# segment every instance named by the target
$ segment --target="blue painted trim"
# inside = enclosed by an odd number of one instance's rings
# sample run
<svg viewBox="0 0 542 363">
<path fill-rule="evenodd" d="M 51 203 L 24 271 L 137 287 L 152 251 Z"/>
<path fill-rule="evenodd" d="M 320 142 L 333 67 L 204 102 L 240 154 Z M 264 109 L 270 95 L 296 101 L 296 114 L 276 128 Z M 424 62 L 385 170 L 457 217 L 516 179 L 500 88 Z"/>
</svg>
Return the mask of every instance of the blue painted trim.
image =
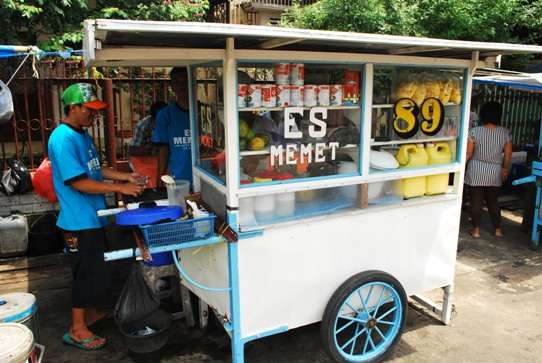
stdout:
<svg viewBox="0 0 542 363">
<path fill-rule="evenodd" d="M 465 117 L 469 117 L 469 110 L 466 110 L 466 102 L 463 98 L 461 109 L 461 116 L 459 124 L 458 134 L 456 150 L 461 152 L 463 143 L 467 141 L 462 139 L 463 129 L 466 120 L 464 120 L 465 115 L 468 115 Z M 465 91 L 466 87 L 467 89 L 468 83 L 467 79 L 468 75 L 469 69 L 464 69 L 463 76 L 463 90 L 462 94 L 464 99 Z M 462 163 L 466 157 L 466 153 L 465 155 L 456 152 L 456 158 L 457 162 Z M 468 126 L 468 120 L 467 123 Z"/>
<path fill-rule="evenodd" d="M 259 333 L 256 334 L 245 338 L 243 338 L 243 343 L 245 343 L 259 339 L 278 334 L 286 332 L 289 330 L 287 325 L 284 325 L 277 328 Z"/>
<path fill-rule="evenodd" d="M 148 250 L 152 253 L 169 252 L 183 249 L 187 249 L 211 245 L 217 244 L 225 242 L 225 238 L 217 236 L 212 237 L 207 239 L 198 240 L 171 245 L 164 246 L 152 247 Z M 134 254 L 133 249 L 124 249 L 122 250 L 112 251 L 104 253 L 104 260 L 109 261 L 132 258 Z M 136 249 L 135 254 L 136 257 L 140 257 L 139 249 Z"/>
<path fill-rule="evenodd" d="M 230 311 L 232 330 L 231 338 L 232 352 L 232 359 L 233 363 L 244 363 L 244 343 L 241 337 L 241 319 L 240 298 L 239 275 L 238 252 L 238 243 L 228 243 L 229 269 L 229 275 L 231 287 L 230 296 Z"/>
<path fill-rule="evenodd" d="M 520 82 L 507 81 L 491 80 L 474 79 L 472 83 L 479 84 L 491 84 L 499 86 L 515 88 L 516 89 L 530 91 L 542 91 L 542 86 L 524 84 Z"/>
<path fill-rule="evenodd" d="M 20 322 L 32 316 L 37 312 L 38 308 L 37 303 L 34 303 L 31 307 L 19 313 L 6 317 L 2 320 L 0 320 L 0 322 L 4 323 L 15 322 Z"/>
<path fill-rule="evenodd" d="M 254 231 L 243 232 L 239 233 L 238 236 L 239 240 L 249 239 L 261 236 L 264 234 L 264 230 L 262 229 L 258 230 L 254 230 Z"/>
<path fill-rule="evenodd" d="M 187 69 L 188 69 L 189 97 L 191 125 L 191 133 L 192 145 L 191 149 L 192 165 L 193 169 L 196 166 L 199 159 L 199 144 L 197 138 L 198 133 L 197 124 L 196 101 L 194 95 L 197 92 L 195 78 L 192 73 L 194 68 L 193 66 L 188 66 Z"/>
<path fill-rule="evenodd" d="M 457 167 L 461 165 L 457 162 L 451 162 L 453 163 L 436 165 L 430 165 L 421 167 L 403 168 L 399 168 L 391 170 L 379 170 L 371 169 L 371 175 L 380 174 L 393 174 L 405 172 L 405 171 L 420 170 L 430 171 L 430 170 L 439 168 L 440 167 L 448 165 L 449 166 L 455 166 Z"/>
<path fill-rule="evenodd" d="M 213 174 L 202 168 L 198 165 L 196 165 L 196 168 L 200 171 L 208 176 L 217 182 L 225 186 L 226 185 L 224 181 L 217 177 Z"/>
<path fill-rule="evenodd" d="M 177 255 L 177 251 L 171 251 L 174 262 L 179 272 L 183 279 L 192 285 L 200 289 L 213 292 L 229 292 L 231 291 L 231 287 L 223 288 L 215 288 L 204 285 L 197 282 L 189 276 L 182 266 Z"/>
</svg>

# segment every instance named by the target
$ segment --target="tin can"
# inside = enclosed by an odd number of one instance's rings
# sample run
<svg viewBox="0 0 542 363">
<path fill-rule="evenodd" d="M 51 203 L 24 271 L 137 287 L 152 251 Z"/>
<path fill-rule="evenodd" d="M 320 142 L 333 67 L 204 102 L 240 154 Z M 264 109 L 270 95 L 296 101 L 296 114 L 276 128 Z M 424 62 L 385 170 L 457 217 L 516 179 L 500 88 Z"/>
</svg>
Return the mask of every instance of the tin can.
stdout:
<svg viewBox="0 0 542 363">
<path fill-rule="evenodd" d="M 290 86 L 288 85 L 280 85 L 276 86 L 276 106 L 281 107 L 288 107 L 290 104 Z"/>
<path fill-rule="evenodd" d="M 266 85 L 262 85 L 261 89 L 262 97 L 262 106 L 265 107 L 276 107 L 277 100 L 276 91 L 276 86 L 273 84 L 264 84 Z"/>
<path fill-rule="evenodd" d="M 279 63 L 274 65 L 274 71 L 275 83 L 278 85 L 288 85 L 290 82 L 290 64 L 288 63 Z"/>
<path fill-rule="evenodd" d="M 318 88 L 318 105 L 321 106 L 330 106 L 330 86 L 328 85 L 320 85 Z"/>
<path fill-rule="evenodd" d="M 334 85 L 330 85 L 330 105 L 333 106 L 341 106 L 342 104 L 342 85 L 338 84 Z"/>
<path fill-rule="evenodd" d="M 261 107 L 262 105 L 262 90 L 261 85 L 255 84 L 251 84 L 248 88 L 246 99 L 246 103 L 247 107 L 255 108 L 256 107 Z"/>
<path fill-rule="evenodd" d="M 247 84 L 238 84 L 238 108 L 243 108 L 247 107 L 246 100 L 246 99 L 248 92 L 249 85 Z"/>
<path fill-rule="evenodd" d="M 304 105 L 308 107 L 312 107 L 317 105 L 318 91 L 318 86 L 314 85 L 306 85 L 303 87 L 304 93 L 304 98 L 303 96 L 304 101 Z"/>
<path fill-rule="evenodd" d="M 359 103 L 359 83 L 358 83 L 354 81 L 347 81 L 347 82 L 343 84 L 343 104 L 351 106 L 356 105 Z"/>
<path fill-rule="evenodd" d="M 291 64 L 290 67 L 290 78 L 291 82 L 289 82 L 293 85 L 302 86 L 304 85 L 304 64 L 300 63 L 296 63 L 298 64 Z"/>
<path fill-rule="evenodd" d="M 304 100 L 304 96 L 303 87 L 302 87 L 295 85 L 290 85 L 290 105 L 296 107 L 301 107 L 305 104 L 303 102 Z"/>
</svg>

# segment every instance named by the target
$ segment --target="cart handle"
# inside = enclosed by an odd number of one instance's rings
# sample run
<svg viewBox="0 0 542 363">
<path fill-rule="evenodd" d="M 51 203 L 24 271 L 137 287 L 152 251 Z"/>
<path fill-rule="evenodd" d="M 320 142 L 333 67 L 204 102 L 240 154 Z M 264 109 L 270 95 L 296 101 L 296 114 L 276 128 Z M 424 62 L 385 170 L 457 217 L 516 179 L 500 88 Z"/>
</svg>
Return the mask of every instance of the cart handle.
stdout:
<svg viewBox="0 0 542 363">
<path fill-rule="evenodd" d="M 186 272 L 181 265 L 181 264 L 177 255 L 176 256 L 177 251 L 171 251 L 174 262 L 181 276 L 189 283 L 200 289 L 215 292 L 229 292 L 231 291 L 231 287 L 223 288 L 214 288 L 203 285 L 197 282 L 190 277 Z"/>
<path fill-rule="evenodd" d="M 536 176 L 534 175 L 532 175 L 530 176 L 514 180 L 512 183 L 512 185 L 516 186 L 522 184 L 531 183 L 536 181 Z"/>
</svg>

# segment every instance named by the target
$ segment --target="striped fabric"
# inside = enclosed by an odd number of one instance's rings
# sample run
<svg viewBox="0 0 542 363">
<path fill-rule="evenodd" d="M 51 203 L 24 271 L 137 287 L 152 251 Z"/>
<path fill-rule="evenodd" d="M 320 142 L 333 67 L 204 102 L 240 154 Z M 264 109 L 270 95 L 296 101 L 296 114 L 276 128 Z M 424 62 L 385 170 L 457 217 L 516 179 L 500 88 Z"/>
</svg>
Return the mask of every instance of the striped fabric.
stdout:
<svg viewBox="0 0 542 363">
<path fill-rule="evenodd" d="M 498 126 L 495 128 L 490 128 L 483 126 L 471 128 L 469 138 L 474 144 L 474 149 L 472 157 L 468 163 L 465 178 L 465 184 L 472 186 L 493 186 L 500 187 L 502 184 L 502 167 L 504 146 L 511 141 L 511 137 L 510 133 L 506 128 Z"/>
</svg>

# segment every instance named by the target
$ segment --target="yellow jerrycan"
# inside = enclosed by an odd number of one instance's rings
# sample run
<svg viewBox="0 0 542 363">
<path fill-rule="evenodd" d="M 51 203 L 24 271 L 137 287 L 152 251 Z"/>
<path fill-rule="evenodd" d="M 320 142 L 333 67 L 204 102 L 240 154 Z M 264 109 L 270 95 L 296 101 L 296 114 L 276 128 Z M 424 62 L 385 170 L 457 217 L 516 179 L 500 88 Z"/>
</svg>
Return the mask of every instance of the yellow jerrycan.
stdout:
<svg viewBox="0 0 542 363">
<path fill-rule="evenodd" d="M 423 145 L 424 144 L 407 144 L 401 146 L 396 157 L 399 163 L 401 168 L 411 168 L 428 166 L 428 157 Z M 418 177 L 402 179 L 400 183 L 400 194 L 402 197 L 407 199 L 424 195 L 426 190 L 426 177 L 422 176 L 423 177 Z"/>
<path fill-rule="evenodd" d="M 442 142 L 444 143 L 429 144 L 426 146 L 426 150 L 428 157 L 428 165 L 449 164 L 451 161 L 452 156 L 449 144 Z M 426 176 L 426 195 L 431 195 L 442 194 L 446 192 L 448 188 L 449 174 L 439 174 L 439 175 Z"/>
</svg>

